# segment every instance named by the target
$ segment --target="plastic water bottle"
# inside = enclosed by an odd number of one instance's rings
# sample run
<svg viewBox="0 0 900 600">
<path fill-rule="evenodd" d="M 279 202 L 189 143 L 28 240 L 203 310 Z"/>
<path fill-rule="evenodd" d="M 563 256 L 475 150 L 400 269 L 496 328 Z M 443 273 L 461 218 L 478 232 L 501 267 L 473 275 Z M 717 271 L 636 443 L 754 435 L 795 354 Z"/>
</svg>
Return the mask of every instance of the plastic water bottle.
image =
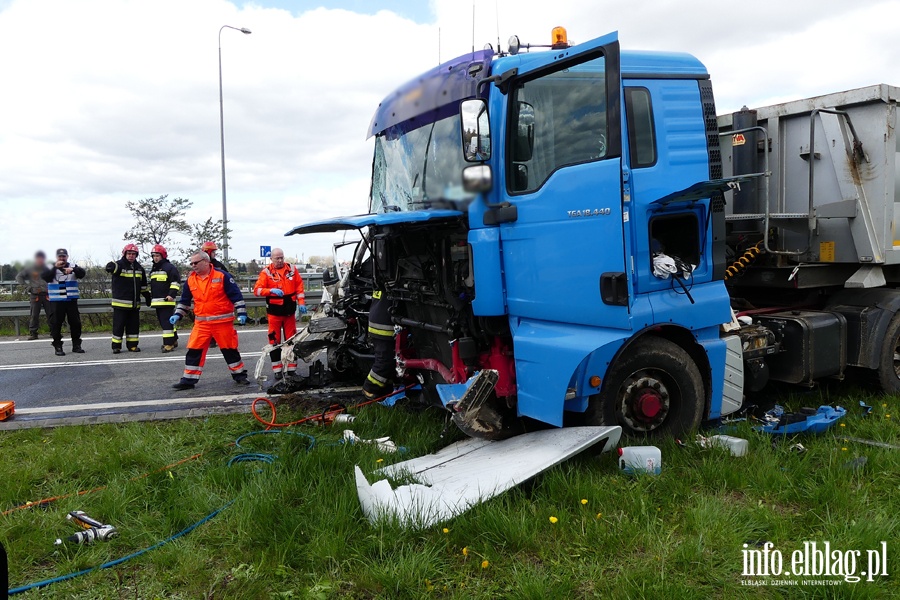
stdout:
<svg viewBox="0 0 900 600">
<path fill-rule="evenodd" d="M 746 455 L 748 451 L 748 440 L 732 436 L 724 435 L 715 435 L 707 438 L 708 447 L 716 446 L 728 449 L 732 456 L 738 457 Z"/>
<path fill-rule="evenodd" d="M 660 474 L 661 470 L 661 453 L 660 449 L 654 446 L 636 446 L 632 447 L 624 447 L 618 449 L 619 461 L 619 466 L 622 471 L 628 474 L 642 473 L 656 475 Z"/>
</svg>

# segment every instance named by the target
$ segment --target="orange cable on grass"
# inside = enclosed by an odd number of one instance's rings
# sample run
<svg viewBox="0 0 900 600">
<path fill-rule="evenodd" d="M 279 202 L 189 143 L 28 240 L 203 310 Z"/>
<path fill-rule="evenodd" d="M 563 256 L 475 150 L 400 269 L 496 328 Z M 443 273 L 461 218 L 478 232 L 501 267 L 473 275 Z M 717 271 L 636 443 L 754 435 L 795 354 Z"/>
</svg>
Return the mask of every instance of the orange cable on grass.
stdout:
<svg viewBox="0 0 900 600">
<path fill-rule="evenodd" d="M 276 407 L 268 398 L 258 397 L 251 405 L 251 411 L 256 420 L 265 425 L 267 430 L 276 427 L 286 427 L 312 421 L 318 419 L 325 423 L 329 419 L 348 409 L 339 405 L 332 405 L 321 413 L 317 413 L 289 423 L 276 423 Z M 5 516 L 17 511 L 46 505 L 63 499 L 91 494 L 105 490 L 109 486 L 101 486 L 94 488 L 63 495 L 46 498 L 33 502 L 29 502 L 3 511 L 0 516 Z M 148 477 L 153 474 L 168 471 L 187 462 L 200 458 L 205 453 L 201 452 L 175 462 L 150 472 L 132 478 L 128 481 L 134 481 Z M 352 408 L 359 408 L 373 403 L 382 401 L 390 397 L 408 390 L 418 384 L 410 384 L 381 397 L 356 404 Z M 261 401 L 267 403 L 272 413 L 272 421 L 266 421 L 256 412 L 256 404 Z"/>
<path fill-rule="evenodd" d="M 251 412 L 257 421 L 266 426 L 266 431 L 275 428 L 287 427 L 318 420 L 323 424 L 332 420 L 337 415 L 349 409 L 341 405 L 332 405 L 320 413 L 313 414 L 298 420 L 285 423 L 278 423 L 276 407 L 270 399 L 265 397 L 258 397 L 251 403 Z M 350 407 L 355 409 L 381 401 L 410 389 L 419 384 L 411 384 L 378 398 L 362 402 Z M 270 422 L 265 420 L 257 413 L 256 406 L 258 402 L 263 402 L 267 404 L 272 414 Z"/>
<path fill-rule="evenodd" d="M 4 516 L 20 510 L 42 506 L 61 500 L 72 497 L 87 495 L 107 489 L 107 485 L 63 495 L 46 498 L 38 501 L 26 503 L 3 511 L 0 515 Z M 142 479 L 156 473 L 168 471 L 187 462 L 200 458 L 204 453 L 201 452 L 175 462 L 150 472 L 132 478 L 128 481 L 134 481 Z"/>
</svg>

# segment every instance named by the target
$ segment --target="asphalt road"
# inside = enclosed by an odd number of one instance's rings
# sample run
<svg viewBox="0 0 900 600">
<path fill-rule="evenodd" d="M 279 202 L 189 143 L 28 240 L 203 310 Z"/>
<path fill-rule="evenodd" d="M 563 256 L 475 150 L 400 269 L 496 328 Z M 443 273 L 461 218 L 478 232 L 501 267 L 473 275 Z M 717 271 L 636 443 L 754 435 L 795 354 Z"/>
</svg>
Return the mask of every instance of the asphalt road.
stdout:
<svg viewBox="0 0 900 600">
<path fill-rule="evenodd" d="M 143 352 L 112 355 L 109 334 L 87 334 L 83 341 L 84 354 L 71 353 L 71 341 L 64 340 L 65 357 L 56 357 L 48 336 L 31 342 L 23 338 L 0 338 L 0 400 L 14 400 L 17 412 L 12 419 L 0 423 L 0 430 L 36 426 L 178 417 L 223 412 L 245 411 L 252 399 L 261 395 L 257 386 L 238 386 L 233 382 L 219 350 L 213 347 L 208 354 L 204 374 L 196 388 L 190 391 L 176 391 L 171 386 L 179 380 L 183 369 L 187 332 L 181 335 L 181 345 L 174 353 L 161 354 L 161 332 L 142 332 L 140 346 Z M 266 330 L 256 326 L 239 327 L 239 348 L 251 379 L 262 348 L 266 343 Z M 267 362 L 266 372 L 271 373 Z"/>
</svg>

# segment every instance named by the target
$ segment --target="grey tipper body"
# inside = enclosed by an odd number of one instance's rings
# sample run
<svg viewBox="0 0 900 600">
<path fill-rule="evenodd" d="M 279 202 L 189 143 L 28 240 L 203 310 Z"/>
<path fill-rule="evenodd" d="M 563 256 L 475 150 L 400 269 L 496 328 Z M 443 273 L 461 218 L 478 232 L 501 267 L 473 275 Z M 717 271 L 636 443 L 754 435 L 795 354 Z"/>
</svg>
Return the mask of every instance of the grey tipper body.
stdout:
<svg viewBox="0 0 900 600">
<path fill-rule="evenodd" d="M 754 170 L 761 174 L 767 167 L 770 174 L 740 191 L 726 193 L 726 218 L 737 230 L 763 233 L 767 217 L 770 234 L 769 253 L 783 253 L 794 264 L 784 266 L 790 274 L 799 259 L 801 269 L 817 273 L 789 281 L 774 270 L 757 272 L 737 285 L 765 283 L 784 287 L 816 287 L 822 285 L 841 285 L 852 288 L 880 286 L 900 278 L 900 255 L 900 239 L 895 231 L 900 215 L 900 138 L 897 134 L 900 88 L 882 84 L 754 109 L 756 118 L 764 132 L 756 130 L 733 136 L 730 132 L 754 124 L 746 120 L 747 111 L 718 117 L 724 177 Z M 814 180 L 812 198 L 809 192 L 809 179 Z M 810 151 L 811 132 L 815 147 Z"/>
</svg>

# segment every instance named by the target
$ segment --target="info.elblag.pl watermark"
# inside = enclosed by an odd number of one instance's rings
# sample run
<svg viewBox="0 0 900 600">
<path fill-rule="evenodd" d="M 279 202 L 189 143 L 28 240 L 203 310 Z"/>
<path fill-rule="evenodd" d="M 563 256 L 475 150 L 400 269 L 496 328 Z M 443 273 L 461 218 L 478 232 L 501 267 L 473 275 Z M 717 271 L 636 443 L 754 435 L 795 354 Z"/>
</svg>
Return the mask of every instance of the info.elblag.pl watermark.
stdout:
<svg viewBox="0 0 900 600">
<path fill-rule="evenodd" d="M 887 543 L 883 540 L 878 548 L 865 550 L 853 549 L 844 550 L 832 546 L 830 542 L 805 541 L 802 546 L 786 555 L 771 542 L 767 542 L 759 548 L 752 548 L 747 544 L 743 545 L 742 555 L 743 559 L 742 585 L 757 586 L 772 586 L 841 585 L 845 583 L 872 582 L 879 578 L 888 576 Z"/>
</svg>

